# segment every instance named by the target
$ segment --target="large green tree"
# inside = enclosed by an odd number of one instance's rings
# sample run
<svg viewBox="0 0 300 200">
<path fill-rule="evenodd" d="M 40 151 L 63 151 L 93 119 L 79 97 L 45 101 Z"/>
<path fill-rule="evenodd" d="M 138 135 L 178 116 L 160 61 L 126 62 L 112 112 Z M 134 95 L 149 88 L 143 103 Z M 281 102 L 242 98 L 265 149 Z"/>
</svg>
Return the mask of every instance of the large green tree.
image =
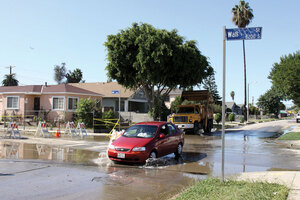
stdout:
<svg viewBox="0 0 300 200">
<path fill-rule="evenodd" d="M 268 78 L 272 80 L 272 84 L 279 89 L 285 94 L 287 99 L 293 100 L 294 104 L 298 106 L 300 106 L 300 51 L 298 51 L 298 52 L 281 57 L 280 62 L 274 64 L 272 69 Z"/>
<path fill-rule="evenodd" d="M 16 79 L 14 74 L 8 74 L 6 75 L 5 75 L 3 80 L 2 83 L 3 86 L 18 86 L 19 81 Z"/>
<path fill-rule="evenodd" d="M 65 77 L 66 73 L 66 69 L 65 65 L 67 64 L 63 63 L 62 62 L 61 66 L 57 65 L 54 66 L 54 80 L 58 83 L 56 84 L 61 84 L 62 82 Z"/>
<path fill-rule="evenodd" d="M 170 91 L 178 86 L 184 88 L 202 83 L 203 79 L 212 74 L 213 70 L 209 65 L 206 57 L 202 55 L 197 46 L 195 41 L 187 41 L 174 30 L 170 31 L 155 28 L 151 25 L 144 23 L 139 24 L 133 23 L 131 27 L 121 31 L 114 35 L 109 35 L 105 44 L 108 52 L 107 56 L 108 64 L 106 68 L 107 72 L 108 78 L 115 80 L 119 83 L 127 88 L 134 89 L 141 87 L 143 88 L 148 101 L 149 108 L 152 110 L 155 100 L 159 100 L 163 90 L 167 91 L 163 95 L 168 95 Z"/>
<path fill-rule="evenodd" d="M 82 75 L 83 77 L 81 70 L 77 68 L 73 71 L 73 72 L 69 70 L 69 71 L 65 76 L 67 80 L 66 79 L 66 83 L 80 83 L 78 82 L 82 81 Z"/>
<path fill-rule="evenodd" d="M 244 2 L 246 1 L 241 0 L 238 5 L 235 5 L 232 9 L 232 22 L 239 28 L 244 28 L 250 23 L 254 16 L 252 12 L 254 11 L 250 8 L 249 3 Z M 247 111 L 246 107 L 247 101 L 247 91 L 246 72 L 246 68 L 245 49 L 245 42 L 243 39 L 243 46 L 244 66 L 244 104 L 243 108 L 244 114 L 244 119 L 247 120 Z"/>
<path fill-rule="evenodd" d="M 258 107 L 264 110 L 264 112 L 269 113 L 267 114 L 272 114 L 272 113 L 278 116 L 280 109 L 282 105 L 281 100 L 285 99 L 284 98 L 284 95 L 276 87 L 272 86 L 272 88 L 258 98 L 258 102 L 257 103 Z"/>
</svg>

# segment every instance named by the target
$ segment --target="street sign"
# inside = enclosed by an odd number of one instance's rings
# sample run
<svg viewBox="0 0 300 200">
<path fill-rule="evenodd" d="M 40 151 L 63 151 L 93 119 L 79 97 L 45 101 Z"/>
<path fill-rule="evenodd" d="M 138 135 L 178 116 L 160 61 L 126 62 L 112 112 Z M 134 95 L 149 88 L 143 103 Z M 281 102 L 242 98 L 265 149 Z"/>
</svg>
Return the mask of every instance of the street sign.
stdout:
<svg viewBox="0 0 300 200">
<path fill-rule="evenodd" d="M 121 105 L 120 107 L 121 103 L 121 99 L 120 90 L 112 90 L 112 94 L 119 94 L 119 103 L 118 101 L 119 105 L 119 111 L 118 109 L 119 117 L 119 122 L 118 120 L 119 124 L 119 132 L 120 130 L 120 115 L 121 109 L 120 111 Z"/>
<path fill-rule="evenodd" d="M 120 94 L 120 90 L 112 90 L 112 94 Z"/>
<path fill-rule="evenodd" d="M 246 40 L 261 39 L 262 29 L 262 27 L 254 27 L 250 28 L 240 28 L 230 29 L 226 29 L 226 39 L 229 40 Z"/>
</svg>

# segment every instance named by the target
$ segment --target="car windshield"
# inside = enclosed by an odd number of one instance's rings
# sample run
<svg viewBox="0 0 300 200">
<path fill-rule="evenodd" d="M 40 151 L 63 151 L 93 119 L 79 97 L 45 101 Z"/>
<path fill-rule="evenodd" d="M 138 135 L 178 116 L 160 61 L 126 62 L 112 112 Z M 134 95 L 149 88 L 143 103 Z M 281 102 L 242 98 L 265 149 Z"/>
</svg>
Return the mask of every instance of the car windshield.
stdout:
<svg viewBox="0 0 300 200">
<path fill-rule="evenodd" d="M 194 113 L 194 107 L 179 107 L 178 113 Z"/>
<path fill-rule="evenodd" d="M 122 136 L 124 137 L 137 138 L 153 138 L 155 135 L 158 127 L 153 125 L 134 125 L 127 129 Z"/>
</svg>

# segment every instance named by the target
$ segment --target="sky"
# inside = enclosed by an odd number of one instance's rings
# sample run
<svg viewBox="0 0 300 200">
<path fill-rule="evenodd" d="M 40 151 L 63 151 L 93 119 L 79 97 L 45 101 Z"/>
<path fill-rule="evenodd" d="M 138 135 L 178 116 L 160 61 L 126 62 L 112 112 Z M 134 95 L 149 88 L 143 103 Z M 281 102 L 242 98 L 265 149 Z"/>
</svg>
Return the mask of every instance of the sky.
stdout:
<svg viewBox="0 0 300 200">
<path fill-rule="evenodd" d="M 236 28 L 232 21 L 231 8 L 240 1 L 218 0 L 119 0 L 28 0 L 24 1 L 16 0 L 0 0 L 0 81 L 9 71 L 8 66 L 15 66 L 13 70 L 20 85 L 28 85 L 55 84 L 53 67 L 64 62 L 67 69 L 72 71 L 76 68 L 80 68 L 83 73 L 83 79 L 87 82 L 107 82 L 106 70 L 107 60 L 106 61 L 107 51 L 104 45 L 108 35 L 115 34 L 121 30 L 130 27 L 133 22 L 152 24 L 156 28 L 170 30 L 174 29 L 178 30 L 178 34 L 184 36 L 186 40 L 195 40 L 201 53 L 207 57 L 216 74 L 215 76 L 219 94 L 222 95 L 223 39 L 222 27 L 231 28 Z M 249 27 L 262 27 L 262 40 L 245 40 L 246 52 L 247 80 L 250 85 L 250 103 L 254 96 L 254 102 L 271 87 L 271 81 L 267 78 L 274 63 L 280 62 L 280 57 L 300 50 L 300 0 L 266 0 L 262 1 L 248 0 L 250 6 L 253 10 L 254 17 Z M 242 41 L 226 41 L 226 101 L 231 101 L 230 92 L 235 91 L 235 102 L 239 104 L 244 102 L 244 81 Z"/>
</svg>

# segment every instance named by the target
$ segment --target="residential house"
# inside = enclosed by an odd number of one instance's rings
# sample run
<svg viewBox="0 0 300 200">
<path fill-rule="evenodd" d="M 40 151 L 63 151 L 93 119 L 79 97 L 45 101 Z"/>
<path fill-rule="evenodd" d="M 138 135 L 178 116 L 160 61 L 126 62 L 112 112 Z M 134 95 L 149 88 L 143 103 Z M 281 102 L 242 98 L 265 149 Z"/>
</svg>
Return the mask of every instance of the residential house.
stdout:
<svg viewBox="0 0 300 200">
<path fill-rule="evenodd" d="M 181 96 L 183 90 L 179 89 L 173 89 L 175 90 L 171 90 L 171 92 L 166 96 L 164 100 L 165 100 L 165 103 L 166 107 L 170 109 L 171 107 L 171 103 L 175 100 L 177 96 Z M 164 91 L 161 93 L 164 94 Z"/>
<path fill-rule="evenodd" d="M 119 111 L 119 97 L 120 99 L 120 108 L 121 112 L 125 112 L 148 113 L 148 107 L 147 100 L 144 93 L 142 89 L 133 90 L 127 89 L 121 85 L 116 82 L 95 82 L 91 83 L 72 83 L 71 85 L 87 90 L 97 93 L 103 94 L 103 98 L 102 105 L 104 112 L 109 111 L 111 109 L 116 112 Z M 120 91 L 114 94 L 113 91 Z"/>
<path fill-rule="evenodd" d="M 242 109 L 242 105 L 238 105 L 234 102 L 226 102 L 225 105 L 226 109 L 229 108 L 233 111 L 232 112 L 236 114 L 237 115 L 242 115 L 243 113 Z"/>
<path fill-rule="evenodd" d="M 42 112 L 47 114 L 47 119 L 50 120 L 62 119 L 65 120 L 72 120 L 73 114 L 76 109 L 77 103 L 81 98 L 89 98 L 96 99 L 101 106 L 103 94 L 83 89 L 69 84 L 49 85 L 46 84 L 44 85 L 13 86 L 0 87 L 0 112 L 2 116 L 6 115 L 8 116 L 17 115 L 26 116 L 30 115 L 33 116 L 38 115 Z"/>
</svg>

